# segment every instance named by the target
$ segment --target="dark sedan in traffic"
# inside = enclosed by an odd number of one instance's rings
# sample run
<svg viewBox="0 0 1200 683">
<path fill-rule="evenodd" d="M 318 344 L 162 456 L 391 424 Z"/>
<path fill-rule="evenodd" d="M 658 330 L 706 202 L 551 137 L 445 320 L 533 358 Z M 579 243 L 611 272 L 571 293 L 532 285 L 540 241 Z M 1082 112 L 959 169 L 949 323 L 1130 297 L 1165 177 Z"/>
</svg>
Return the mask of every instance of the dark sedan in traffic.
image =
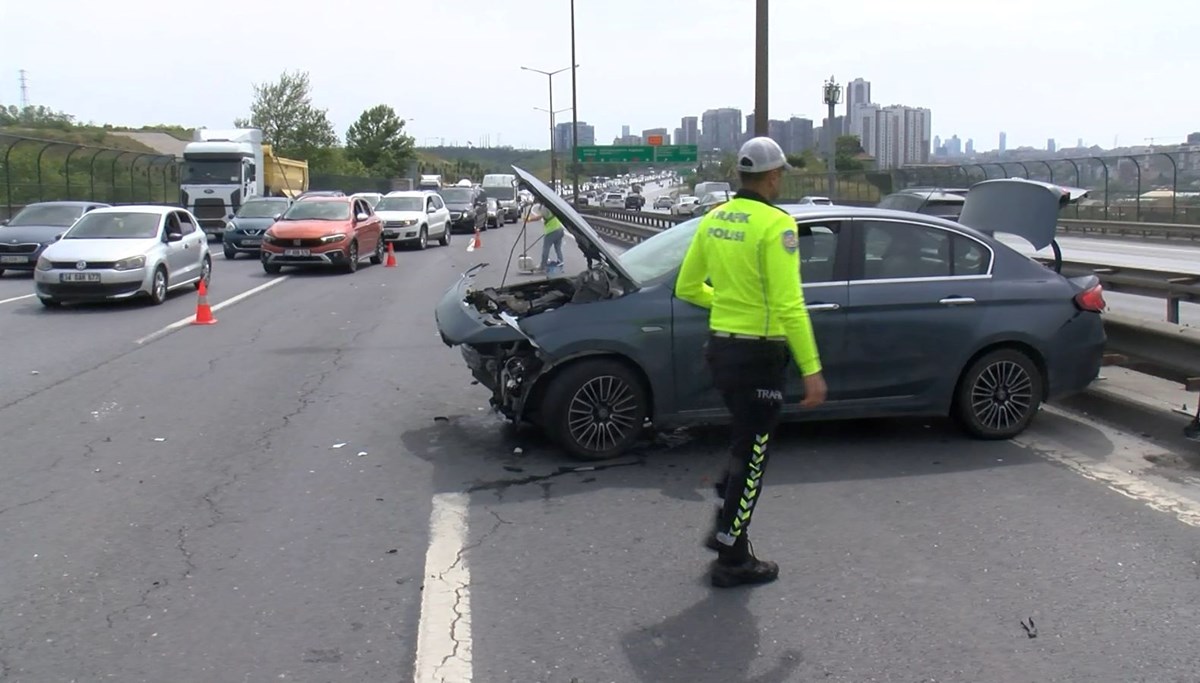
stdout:
<svg viewBox="0 0 1200 683">
<path fill-rule="evenodd" d="M 94 209 L 110 206 L 102 203 L 82 201 L 49 201 L 26 205 L 9 221 L 0 221 L 0 276 L 6 271 L 33 271 L 43 250 L 55 241 L 84 214 Z"/>
<path fill-rule="evenodd" d="M 1083 390 L 1098 374 L 1104 345 L 1102 288 L 1094 275 L 1070 279 L 994 239 L 996 231 L 1019 235 L 1039 250 L 1053 241 L 1059 209 L 1070 197 L 1061 187 L 1013 178 L 976 184 L 963 206 L 960 223 L 914 213 L 842 206 L 787 206 L 797 223 L 805 294 L 829 387 L 828 402 L 816 409 L 799 409 L 804 383 L 793 367 L 787 387 L 785 418 L 814 420 L 902 416 L 953 415 L 969 434 L 984 439 L 1011 438 L 1027 428 L 1044 400 Z M 442 341 L 458 346 L 474 378 L 492 391 L 491 404 L 508 418 L 538 424 L 569 452 L 583 458 L 609 458 L 635 443 L 649 418 L 657 428 L 729 419 L 704 361 L 709 312 L 674 297 L 673 288 L 678 268 L 701 219 L 693 219 L 641 242 L 617 257 L 578 214 L 531 174 L 515 170 L 541 202 L 551 205 L 594 266 L 580 275 L 478 289 L 472 282 L 481 265 L 467 271 L 435 307 Z"/>
<path fill-rule="evenodd" d="M 292 202 L 289 198 L 262 197 L 248 200 L 241 207 L 230 222 L 223 236 L 223 252 L 226 259 L 235 259 L 239 254 L 260 255 L 264 233 L 290 208 Z"/>
</svg>

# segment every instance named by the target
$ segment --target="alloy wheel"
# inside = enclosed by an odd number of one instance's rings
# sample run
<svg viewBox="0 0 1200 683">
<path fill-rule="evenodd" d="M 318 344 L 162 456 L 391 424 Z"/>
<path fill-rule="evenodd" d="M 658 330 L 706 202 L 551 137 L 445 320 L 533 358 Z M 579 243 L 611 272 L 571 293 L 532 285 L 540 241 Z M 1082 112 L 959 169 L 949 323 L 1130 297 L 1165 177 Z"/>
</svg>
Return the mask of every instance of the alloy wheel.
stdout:
<svg viewBox="0 0 1200 683">
<path fill-rule="evenodd" d="M 607 451 L 626 439 L 629 433 L 641 426 L 636 423 L 637 399 L 633 390 L 622 378 L 611 375 L 602 375 L 590 379 L 579 388 L 569 402 L 567 414 L 567 424 L 572 440 L 591 451 Z"/>
<path fill-rule="evenodd" d="M 977 420 L 985 427 L 995 430 L 1005 430 L 1020 422 L 1028 413 L 1034 404 L 1033 380 L 1021 365 L 1010 360 L 1000 360 L 985 367 L 979 375 L 971 389 L 971 408 Z"/>
</svg>

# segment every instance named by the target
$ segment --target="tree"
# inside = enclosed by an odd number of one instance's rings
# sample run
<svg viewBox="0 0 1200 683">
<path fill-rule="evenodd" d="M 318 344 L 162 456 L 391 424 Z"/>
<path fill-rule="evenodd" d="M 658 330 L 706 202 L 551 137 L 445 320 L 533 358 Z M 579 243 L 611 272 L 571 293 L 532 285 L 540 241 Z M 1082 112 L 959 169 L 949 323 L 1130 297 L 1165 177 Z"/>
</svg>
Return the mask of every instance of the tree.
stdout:
<svg viewBox="0 0 1200 683">
<path fill-rule="evenodd" d="M 836 138 L 835 145 L 835 168 L 839 171 L 859 171 L 865 169 L 865 164 L 856 157 L 864 152 L 858 137 L 854 135 L 841 135 Z"/>
<path fill-rule="evenodd" d="M 236 127 L 252 127 L 262 130 L 264 141 L 273 145 L 274 151 L 281 156 L 307 160 L 313 170 L 323 170 L 331 160 L 330 149 L 338 143 L 337 135 L 325 109 L 318 109 L 312 104 L 310 79 L 307 72 L 297 71 L 293 73 L 284 72 L 276 82 L 254 85 L 254 98 L 249 119 L 234 121 Z"/>
<path fill-rule="evenodd" d="M 404 134 L 405 121 L 399 118 L 393 108 L 383 103 L 363 111 L 357 121 L 348 128 L 346 135 L 346 150 L 348 158 L 358 161 L 374 175 L 389 178 L 396 178 L 404 175 L 415 156 L 413 137 Z"/>
<path fill-rule="evenodd" d="M 69 130 L 75 125 L 74 116 L 53 110 L 41 105 L 32 105 L 21 108 L 15 105 L 0 106 L 0 126 L 24 126 L 32 128 L 46 128 L 62 130 Z"/>
</svg>

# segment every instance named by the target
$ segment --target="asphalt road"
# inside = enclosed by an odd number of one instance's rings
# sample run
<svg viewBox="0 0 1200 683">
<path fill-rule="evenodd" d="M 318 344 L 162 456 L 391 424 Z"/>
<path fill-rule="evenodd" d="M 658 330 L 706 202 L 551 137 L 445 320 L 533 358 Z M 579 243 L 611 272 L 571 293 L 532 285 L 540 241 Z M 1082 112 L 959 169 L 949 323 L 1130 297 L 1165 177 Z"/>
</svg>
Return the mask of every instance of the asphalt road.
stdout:
<svg viewBox="0 0 1200 683">
<path fill-rule="evenodd" d="M 784 567 L 778 583 L 750 590 L 714 591 L 703 580 L 710 555 L 697 544 L 710 519 L 709 479 L 723 460 L 723 430 L 663 434 L 624 459 L 582 469 L 532 432 L 508 428 L 486 410 L 486 391 L 471 384 L 460 356 L 437 339 L 431 307 L 461 270 L 481 260 L 492 263 L 480 279 L 496 283 L 520 230 L 511 225 L 483 234 L 483 250 L 467 254 L 464 239 L 422 252 L 401 252 L 398 268 L 366 267 L 355 275 L 296 274 L 223 308 L 219 303 L 272 281 L 254 261 L 217 259 L 211 294 L 219 324 L 160 331 L 194 312 L 195 293 L 179 293 L 161 307 L 130 305 L 41 309 L 25 277 L 0 278 L 0 442 L 4 456 L 0 508 L 0 681 L 411 681 L 420 658 L 423 681 L 934 681 L 1191 681 L 1200 665 L 1193 635 L 1199 608 L 1200 458 L 1172 424 L 1130 423 L 1079 405 L 1048 408 L 1018 442 L 970 442 L 941 421 L 879 421 L 787 428 L 777 441 L 755 527 L 756 549 Z M 568 271 L 584 261 L 568 241 Z M 1021 626 L 1033 618 L 1037 639 Z"/>
</svg>

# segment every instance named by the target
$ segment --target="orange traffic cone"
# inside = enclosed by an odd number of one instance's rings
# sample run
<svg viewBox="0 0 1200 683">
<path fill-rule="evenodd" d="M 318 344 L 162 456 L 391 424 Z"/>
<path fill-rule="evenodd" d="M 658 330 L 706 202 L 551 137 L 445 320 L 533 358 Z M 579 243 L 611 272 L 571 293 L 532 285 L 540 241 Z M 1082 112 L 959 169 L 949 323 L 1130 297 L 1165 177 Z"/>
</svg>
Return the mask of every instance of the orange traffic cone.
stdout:
<svg viewBox="0 0 1200 683">
<path fill-rule="evenodd" d="M 195 318 L 192 323 L 195 325 L 209 325 L 217 323 L 207 300 L 207 289 L 206 282 L 202 279 L 200 282 L 198 292 L 198 304 Z"/>
<path fill-rule="evenodd" d="M 466 250 L 468 252 L 472 252 L 482 247 L 481 241 L 480 232 L 477 227 L 475 230 L 473 239 L 469 241 Z"/>
<path fill-rule="evenodd" d="M 397 266 L 397 264 L 394 252 L 393 243 L 389 242 L 387 244 L 387 258 L 385 263 L 385 267 L 391 268 Z"/>
</svg>

